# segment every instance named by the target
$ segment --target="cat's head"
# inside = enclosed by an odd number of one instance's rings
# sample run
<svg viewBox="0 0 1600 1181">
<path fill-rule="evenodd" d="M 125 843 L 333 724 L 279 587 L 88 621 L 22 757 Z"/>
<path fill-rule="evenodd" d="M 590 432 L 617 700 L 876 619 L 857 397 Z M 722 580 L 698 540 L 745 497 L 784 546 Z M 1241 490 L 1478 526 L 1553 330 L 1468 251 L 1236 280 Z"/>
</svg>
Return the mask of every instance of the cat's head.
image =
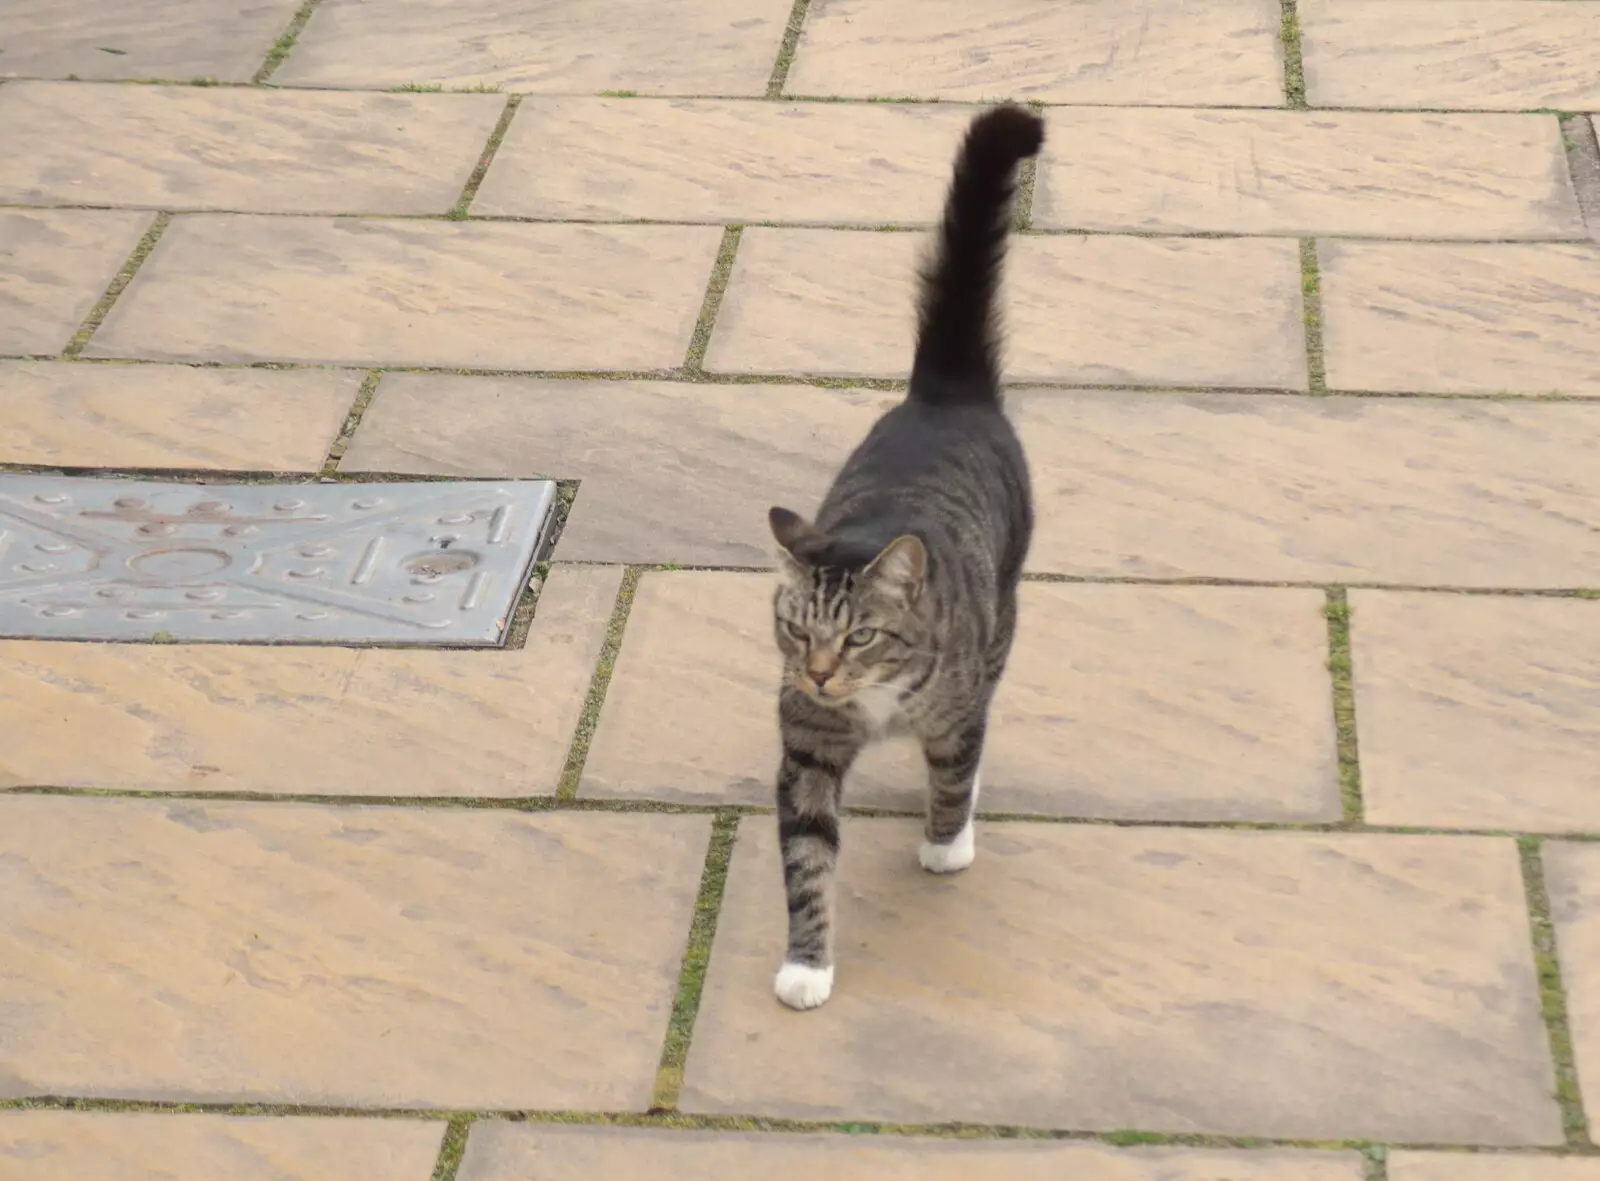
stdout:
<svg viewBox="0 0 1600 1181">
<path fill-rule="evenodd" d="M 856 553 L 789 510 L 775 507 L 769 513 L 771 528 L 780 548 L 780 584 L 775 597 L 775 631 L 787 682 L 822 704 L 838 706 L 870 687 L 892 681 L 931 649 L 926 595 L 927 553 L 921 539 L 909 534 L 896 537 L 883 547 Z"/>
</svg>

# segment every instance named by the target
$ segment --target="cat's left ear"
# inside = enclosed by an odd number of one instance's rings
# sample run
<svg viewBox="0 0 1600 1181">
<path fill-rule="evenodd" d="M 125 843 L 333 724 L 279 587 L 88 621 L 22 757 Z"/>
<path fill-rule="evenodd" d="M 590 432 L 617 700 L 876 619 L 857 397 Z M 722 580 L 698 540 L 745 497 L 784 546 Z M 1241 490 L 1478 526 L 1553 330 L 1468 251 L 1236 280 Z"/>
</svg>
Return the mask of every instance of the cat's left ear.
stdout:
<svg viewBox="0 0 1600 1181">
<path fill-rule="evenodd" d="M 914 535 L 906 534 L 894 539 L 876 556 L 862 573 L 877 586 L 904 599 L 907 604 L 915 603 L 922 593 L 927 571 L 927 551 L 921 539 Z"/>
</svg>

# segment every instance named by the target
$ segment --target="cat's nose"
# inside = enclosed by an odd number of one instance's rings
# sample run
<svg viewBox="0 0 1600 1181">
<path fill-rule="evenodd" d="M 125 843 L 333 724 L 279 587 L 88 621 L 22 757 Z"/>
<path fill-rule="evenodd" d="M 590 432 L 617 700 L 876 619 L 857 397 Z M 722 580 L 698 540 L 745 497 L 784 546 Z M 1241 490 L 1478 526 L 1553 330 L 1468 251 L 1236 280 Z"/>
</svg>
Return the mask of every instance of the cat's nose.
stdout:
<svg viewBox="0 0 1600 1181">
<path fill-rule="evenodd" d="M 823 669 L 807 668 L 807 675 L 819 688 L 825 685 L 832 675 L 832 670 Z"/>
</svg>

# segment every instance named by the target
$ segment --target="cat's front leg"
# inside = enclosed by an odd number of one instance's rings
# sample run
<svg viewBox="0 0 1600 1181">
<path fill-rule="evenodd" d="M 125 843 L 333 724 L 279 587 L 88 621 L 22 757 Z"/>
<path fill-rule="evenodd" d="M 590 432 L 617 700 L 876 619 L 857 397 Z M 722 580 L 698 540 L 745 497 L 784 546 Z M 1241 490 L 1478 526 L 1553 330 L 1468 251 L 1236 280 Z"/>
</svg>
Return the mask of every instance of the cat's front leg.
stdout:
<svg viewBox="0 0 1600 1181">
<path fill-rule="evenodd" d="M 799 719 L 785 716 L 783 723 L 783 754 L 777 780 L 777 815 L 788 911 L 788 940 L 786 956 L 775 980 L 775 995 L 787 1006 L 802 1010 L 814 1008 L 827 1001 L 833 984 L 835 879 L 840 842 L 839 814 L 843 779 L 860 748 L 859 740 L 843 732 L 816 729 Z"/>
</svg>

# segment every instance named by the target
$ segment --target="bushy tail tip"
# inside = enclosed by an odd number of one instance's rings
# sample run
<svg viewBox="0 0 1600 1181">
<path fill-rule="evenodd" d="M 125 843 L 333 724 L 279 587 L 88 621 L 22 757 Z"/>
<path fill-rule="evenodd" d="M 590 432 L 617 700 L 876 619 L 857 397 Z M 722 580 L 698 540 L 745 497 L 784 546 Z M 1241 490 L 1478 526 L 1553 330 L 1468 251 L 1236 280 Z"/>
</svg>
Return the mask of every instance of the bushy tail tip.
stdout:
<svg viewBox="0 0 1600 1181">
<path fill-rule="evenodd" d="M 969 129 L 966 144 L 968 158 L 1002 166 L 1035 156 L 1041 149 L 1045 136 L 1044 120 L 1030 109 L 1014 104 L 1005 104 L 987 111 L 975 118 Z"/>
</svg>

